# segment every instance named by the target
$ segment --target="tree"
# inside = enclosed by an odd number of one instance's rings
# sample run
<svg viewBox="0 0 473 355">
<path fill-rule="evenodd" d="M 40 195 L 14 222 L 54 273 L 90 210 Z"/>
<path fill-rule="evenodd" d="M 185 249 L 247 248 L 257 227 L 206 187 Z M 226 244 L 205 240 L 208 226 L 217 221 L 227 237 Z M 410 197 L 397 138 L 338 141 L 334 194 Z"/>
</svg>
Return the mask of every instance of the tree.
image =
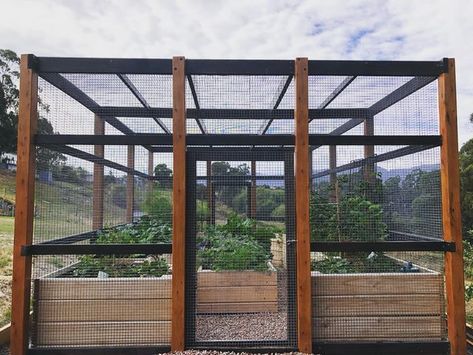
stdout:
<svg viewBox="0 0 473 355">
<path fill-rule="evenodd" d="M 15 52 L 7 49 L 0 49 L 0 160 L 3 160 L 6 153 L 16 153 L 19 98 L 19 73 L 18 68 L 20 60 Z M 37 147 L 37 166 L 38 170 L 47 170 L 61 161 L 65 161 L 65 157 L 61 154 L 45 148 Z M 39 134 L 55 134 L 52 124 L 44 117 L 39 116 L 38 121 L 37 130 Z M 46 112 L 49 112 L 49 106 L 39 98 L 38 103 L 41 109 Z"/>
<path fill-rule="evenodd" d="M 459 157 L 460 164 L 461 198 L 461 205 L 463 228 L 463 232 L 465 239 L 473 237 L 473 235 L 470 236 L 469 232 L 473 230 L 473 139 L 471 139 L 461 147 Z"/>
<path fill-rule="evenodd" d="M 19 63 L 19 59 L 14 51 L 0 49 L 0 159 L 2 159 L 5 153 L 16 153 L 16 134 L 18 118 L 18 110 L 19 94 L 18 85 L 19 73 L 17 69 Z"/>
<path fill-rule="evenodd" d="M 158 182 L 162 187 L 169 188 L 172 186 L 172 180 L 170 179 L 173 175 L 173 173 L 171 169 L 169 169 L 165 163 L 162 163 L 155 166 L 154 171 L 154 175 L 158 178 L 163 178 L 163 180 L 158 180 Z"/>
</svg>

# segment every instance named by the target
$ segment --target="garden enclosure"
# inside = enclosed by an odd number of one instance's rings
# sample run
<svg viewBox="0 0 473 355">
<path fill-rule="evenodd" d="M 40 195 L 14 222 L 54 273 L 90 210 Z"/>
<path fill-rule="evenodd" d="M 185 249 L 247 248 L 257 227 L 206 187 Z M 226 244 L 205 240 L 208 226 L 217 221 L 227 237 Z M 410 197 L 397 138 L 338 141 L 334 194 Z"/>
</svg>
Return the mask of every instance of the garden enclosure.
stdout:
<svg viewBox="0 0 473 355">
<path fill-rule="evenodd" d="M 218 60 L 53 58 L 24 55 L 21 64 L 11 350 L 15 353 L 54 353 L 159 352 L 195 348 L 276 351 L 297 350 L 308 353 L 466 353 L 462 245 L 460 222 L 454 61 L 410 62 L 292 60 Z"/>
</svg>

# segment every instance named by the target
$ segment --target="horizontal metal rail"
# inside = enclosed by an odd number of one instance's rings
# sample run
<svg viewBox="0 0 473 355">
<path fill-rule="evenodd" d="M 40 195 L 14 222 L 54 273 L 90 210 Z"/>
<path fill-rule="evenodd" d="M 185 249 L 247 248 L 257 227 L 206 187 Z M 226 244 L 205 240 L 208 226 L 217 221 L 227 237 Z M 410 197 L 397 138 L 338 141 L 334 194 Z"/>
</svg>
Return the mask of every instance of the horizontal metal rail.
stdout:
<svg viewBox="0 0 473 355">
<path fill-rule="evenodd" d="M 148 244 L 134 244 L 128 243 L 130 244 L 35 244 L 26 246 L 22 246 L 21 252 L 23 256 L 40 255 L 122 255 L 145 254 L 168 254 L 172 253 L 172 243 Z"/>
<path fill-rule="evenodd" d="M 105 145 L 163 145 L 167 146 L 172 145 L 172 135 L 164 134 L 145 134 L 123 135 L 53 135 L 35 135 L 35 144 L 44 146 L 49 145 L 62 145 L 66 144 L 85 145 L 94 145 L 98 144 Z M 431 145 L 441 145 L 441 136 L 435 135 L 427 135 L 419 136 L 415 135 L 389 136 L 383 135 L 373 136 L 353 135 L 335 136 L 310 134 L 309 139 L 309 145 L 418 145 L 422 146 Z M 283 145 L 291 146 L 294 145 L 294 136 L 289 134 L 254 135 L 238 134 L 211 134 L 207 135 L 199 134 L 188 134 L 186 138 L 187 145 L 204 146 L 212 145 L 229 146 L 270 145 L 268 146 Z"/>
<path fill-rule="evenodd" d="M 420 354 L 443 355 L 449 351 L 449 341 L 424 341 L 396 342 L 392 341 L 366 342 L 351 342 L 340 342 L 336 343 L 320 342 L 313 343 L 313 350 L 314 352 L 326 355 L 341 355 L 350 354 L 371 355 L 388 354 L 392 355 L 407 354 Z"/>
<path fill-rule="evenodd" d="M 455 252 L 455 243 L 439 241 L 435 242 L 431 241 L 382 241 L 380 242 L 311 242 L 311 252 L 348 252 L 365 251 L 367 252 L 372 251 L 432 251 Z"/>
<path fill-rule="evenodd" d="M 186 111 L 186 117 L 190 119 L 221 120 L 294 120 L 294 110 L 290 109 L 200 109 L 188 108 Z M 158 116 L 164 118 L 172 118 L 172 108 L 168 108 L 123 106 L 102 106 L 91 109 L 96 114 L 106 117 L 110 116 L 132 118 L 153 118 Z M 326 108 L 324 109 L 309 109 L 309 119 L 350 119 L 359 118 L 368 119 L 373 116 L 372 111 L 367 108 Z"/>
<path fill-rule="evenodd" d="M 172 59 L 82 58 L 36 57 L 31 55 L 31 68 L 41 73 L 51 72 L 56 73 L 98 73 L 121 74 L 149 74 L 172 75 Z M 446 65 L 444 60 L 438 61 L 349 61 L 327 60 L 309 60 L 309 75 L 357 75 L 380 76 L 436 76 L 446 71 Z M 186 74 L 197 75 L 288 75 L 294 74 L 294 60 L 220 60 L 186 59 Z"/>
</svg>

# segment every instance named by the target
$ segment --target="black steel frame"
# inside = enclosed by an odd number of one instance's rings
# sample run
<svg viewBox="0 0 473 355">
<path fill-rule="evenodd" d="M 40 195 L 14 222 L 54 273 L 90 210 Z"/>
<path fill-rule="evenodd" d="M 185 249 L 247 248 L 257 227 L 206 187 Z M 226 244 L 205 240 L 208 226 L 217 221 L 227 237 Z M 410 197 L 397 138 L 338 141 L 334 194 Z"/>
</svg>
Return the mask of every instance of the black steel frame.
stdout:
<svg viewBox="0 0 473 355">
<path fill-rule="evenodd" d="M 216 160 L 224 160 L 231 150 L 238 152 L 238 160 L 270 160 L 277 148 L 269 146 L 288 146 L 279 150 L 284 157 L 286 176 L 294 176 L 292 151 L 295 136 L 267 134 L 273 120 L 294 118 L 293 110 L 282 110 L 278 107 L 294 76 L 294 60 L 186 60 L 186 75 L 196 109 L 187 109 L 187 117 L 195 120 L 202 134 L 187 136 L 189 157 L 211 156 Z M 31 55 L 28 62 L 39 76 L 77 101 L 124 134 L 124 136 L 100 135 L 96 136 L 78 135 L 36 135 L 35 144 L 107 166 L 148 179 L 159 179 L 71 147 L 66 144 L 105 145 L 142 145 L 151 152 L 172 152 L 172 134 L 159 118 L 172 116 L 172 108 L 156 108 L 149 105 L 127 75 L 138 74 L 172 75 L 172 61 L 168 59 L 116 59 L 35 57 Z M 320 119 L 351 119 L 326 135 L 310 135 L 309 140 L 311 151 L 325 145 L 407 145 L 418 151 L 441 145 L 441 136 L 340 136 L 343 134 L 432 82 L 442 73 L 447 73 L 447 63 L 445 59 L 438 61 L 338 61 L 316 60 L 309 61 L 309 75 L 347 76 L 318 108 L 309 110 L 309 120 Z M 192 77 L 200 75 L 228 75 L 281 76 L 288 77 L 272 109 L 262 110 L 210 110 L 201 108 Z M 64 73 L 116 74 L 144 107 L 102 107 L 63 76 Z M 172 245 L 74 245 L 79 240 L 93 239 L 97 231 L 90 232 L 23 247 L 22 255 L 65 254 L 132 254 L 153 251 L 166 253 L 171 252 Z M 368 108 L 328 109 L 329 104 L 347 88 L 359 76 L 413 76 L 411 80 Z M 367 353 L 440 353 L 448 351 L 448 342 L 381 343 L 315 343 L 314 350 L 324 354 Z M 313 242 L 310 249 L 320 251 L 455 251 L 455 244 L 432 240 L 420 242 L 416 241 L 389 241 L 384 242 L 348 243 Z M 210 135 L 200 118 L 210 119 L 259 119 L 264 121 L 257 135 Z M 127 348 L 47 349 L 28 349 L 31 354 L 47 353 L 54 354 L 77 353 L 98 354 L 111 353 L 118 354 L 168 352 L 170 347 L 131 347 Z M 156 122 L 165 133 L 156 135 L 137 134 L 116 117 L 148 117 Z M 262 351 L 255 342 L 223 344 L 223 349 L 236 349 L 240 347 L 246 351 Z M 288 263 L 295 264 L 295 239 L 288 239 Z M 275 342 L 272 351 L 292 350 L 295 343 Z M 294 198 L 294 187 L 291 179 L 286 179 L 286 199 Z M 398 156 L 413 153 L 407 147 L 386 154 Z M 336 168 L 337 172 L 363 164 L 361 161 Z M 290 303 L 288 313 L 295 314 L 296 307 L 294 294 Z M 195 167 L 189 164 L 187 178 L 195 178 Z M 187 191 L 188 202 L 196 194 L 191 185 Z M 193 343 L 218 349 L 220 343 Z M 294 211 L 286 207 L 286 217 L 288 221 L 294 216 Z M 389 156 L 380 155 L 369 159 L 373 162 L 381 161 Z M 192 260 L 194 249 L 187 247 L 187 260 Z M 295 283 L 295 268 L 292 269 L 288 282 Z M 289 339 L 295 339 L 297 329 L 290 329 Z M 195 214 L 195 206 L 188 205 L 188 213 Z M 187 278 L 186 290 L 195 285 Z M 295 233 L 293 223 L 287 223 L 291 233 Z M 216 145 L 226 146 L 225 151 L 220 150 Z"/>
<path fill-rule="evenodd" d="M 196 222 L 196 190 L 197 176 L 196 169 L 197 161 L 283 161 L 285 169 L 285 181 L 286 215 L 287 257 L 288 278 L 287 282 L 288 294 L 288 324 L 296 325 L 296 305 L 295 282 L 296 278 L 295 247 L 295 235 L 294 180 L 290 177 L 294 176 L 293 163 L 293 152 L 289 151 L 270 152 L 266 151 L 244 152 L 236 152 L 214 151 L 210 150 L 197 152 L 189 151 L 186 156 L 186 273 L 185 289 L 186 305 L 186 316 L 185 343 L 187 348 L 224 348 L 228 349 L 241 348 L 261 348 L 268 344 L 272 347 L 297 350 L 297 327 L 288 327 L 288 336 L 286 341 L 199 341 L 195 340 L 196 314 L 196 275 Z"/>
</svg>

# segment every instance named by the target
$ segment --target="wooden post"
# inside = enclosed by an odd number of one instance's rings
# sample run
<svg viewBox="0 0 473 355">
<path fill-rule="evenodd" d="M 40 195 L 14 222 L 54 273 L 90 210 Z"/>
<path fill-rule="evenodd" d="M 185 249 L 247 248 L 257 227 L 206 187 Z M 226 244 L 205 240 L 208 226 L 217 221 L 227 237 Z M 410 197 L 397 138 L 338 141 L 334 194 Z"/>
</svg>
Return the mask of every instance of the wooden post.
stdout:
<svg viewBox="0 0 473 355">
<path fill-rule="evenodd" d="M 332 192 L 330 196 L 330 201 L 333 202 L 337 202 L 337 188 L 338 190 L 337 174 L 334 172 L 330 172 L 329 179 L 331 189 L 332 188 L 333 188 Z M 330 145 L 329 148 L 329 169 L 332 170 L 336 168 L 337 166 L 337 149 L 336 145 Z"/>
<path fill-rule="evenodd" d="M 34 204 L 35 176 L 35 147 L 33 141 L 37 128 L 37 98 L 38 80 L 37 75 L 29 67 L 30 55 L 22 55 L 20 65 L 20 84 L 17 153 L 16 192 L 15 226 L 13 256 L 12 300 L 10 349 L 12 354 L 17 355 L 27 354 L 28 338 L 31 280 L 31 256 L 21 256 L 21 246 L 32 244 L 33 232 Z"/>
<path fill-rule="evenodd" d="M 297 264 L 297 291 L 298 347 L 300 352 L 307 353 L 312 353 L 312 312 L 310 254 L 309 187 L 309 156 L 308 133 L 308 58 L 297 58 L 295 62 L 295 84 L 296 92 L 295 115 L 295 161 L 296 215 Z"/>
<path fill-rule="evenodd" d="M 93 171 L 93 224 L 92 228 L 95 230 L 103 228 L 104 212 L 104 168 L 103 164 L 95 163 L 94 162 Z M 99 116 L 95 114 L 94 129 L 94 135 L 103 135 L 105 130 L 105 123 L 103 119 Z M 103 159 L 104 155 L 104 145 L 94 145 L 94 155 Z"/>
<path fill-rule="evenodd" d="M 374 167 L 374 163 L 370 162 L 371 163 L 365 163 L 364 170 L 364 180 L 370 184 L 375 181 L 374 173 L 375 171 Z M 373 118 L 369 118 L 364 120 L 364 136 L 374 136 L 374 122 Z M 374 145 L 364 145 L 364 158 L 374 157 L 375 152 Z"/>
<path fill-rule="evenodd" d="M 256 191 L 257 193 L 256 184 L 256 161 L 252 160 L 251 163 L 251 173 L 250 202 L 250 218 L 255 219 L 256 219 Z"/>
<path fill-rule="evenodd" d="M 440 75 L 438 82 L 440 131 L 442 137 L 441 156 L 441 180 L 442 202 L 443 232 L 445 241 L 456 243 L 456 252 L 445 252 L 445 273 L 447 304 L 448 335 L 451 347 L 451 354 L 460 355 L 466 354 L 466 329 L 464 287 L 463 249 L 461 221 L 460 198 L 460 189 L 457 122 L 456 101 L 455 59 L 448 59 L 448 72 Z"/>
<path fill-rule="evenodd" d="M 185 243 L 186 221 L 186 119 L 185 92 L 185 61 L 184 57 L 173 57 L 172 65 L 173 71 L 173 163 L 174 170 L 173 179 L 173 230 L 172 253 L 172 314 L 171 347 L 172 351 L 180 351 L 184 350 L 185 344 Z"/>
<path fill-rule="evenodd" d="M 154 175 L 154 153 L 151 151 L 149 151 L 148 154 L 148 174 L 150 178 L 149 180 L 148 181 L 148 194 L 152 194 L 153 190 L 154 182 L 155 181 L 151 179 Z"/>
<path fill-rule="evenodd" d="M 126 223 L 133 223 L 134 203 L 134 175 L 132 172 L 128 172 L 127 175 L 126 198 Z M 127 158 L 127 167 L 130 169 L 134 169 L 135 149 L 134 145 L 128 145 Z"/>
</svg>

